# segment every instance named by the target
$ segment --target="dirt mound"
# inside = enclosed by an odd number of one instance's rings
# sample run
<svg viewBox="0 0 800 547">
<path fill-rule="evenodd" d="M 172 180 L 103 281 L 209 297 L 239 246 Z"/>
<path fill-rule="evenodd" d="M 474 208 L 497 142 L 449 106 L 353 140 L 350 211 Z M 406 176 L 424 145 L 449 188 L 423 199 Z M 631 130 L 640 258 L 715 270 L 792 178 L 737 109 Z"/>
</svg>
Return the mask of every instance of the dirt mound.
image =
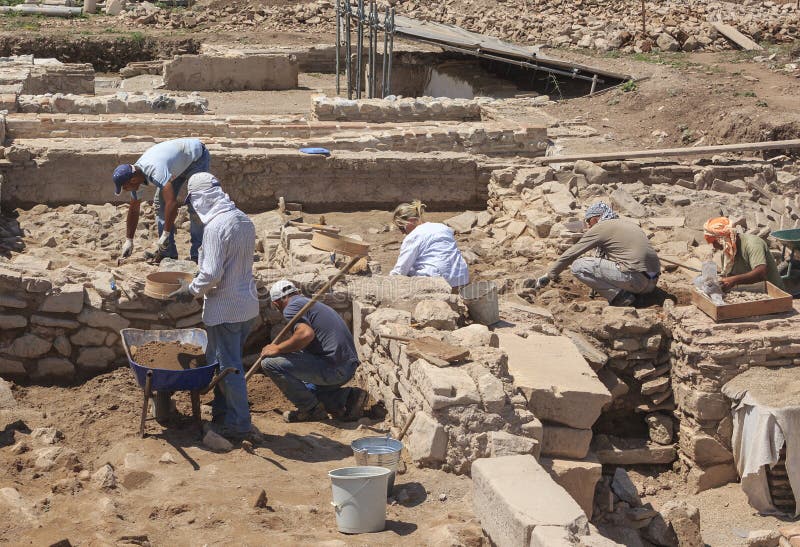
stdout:
<svg viewBox="0 0 800 547">
<path fill-rule="evenodd" d="M 206 366 L 206 361 L 204 351 L 200 346 L 176 342 L 151 341 L 138 346 L 134 346 L 130 348 L 131 355 L 138 364 L 149 368 L 173 370 L 182 370 Z"/>
</svg>

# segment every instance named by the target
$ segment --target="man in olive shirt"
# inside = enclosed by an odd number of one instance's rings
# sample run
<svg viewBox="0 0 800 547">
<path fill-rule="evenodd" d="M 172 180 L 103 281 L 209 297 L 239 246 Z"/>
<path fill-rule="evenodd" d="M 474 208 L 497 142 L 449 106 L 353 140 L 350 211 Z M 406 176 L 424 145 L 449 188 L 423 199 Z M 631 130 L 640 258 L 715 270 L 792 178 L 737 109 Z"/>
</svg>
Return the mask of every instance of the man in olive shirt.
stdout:
<svg viewBox="0 0 800 547">
<path fill-rule="evenodd" d="M 536 282 L 537 287 L 545 286 L 571 264 L 571 270 L 574 276 L 604 297 L 614 306 L 632 306 L 637 295 L 654 291 L 660 272 L 660 260 L 640 227 L 633 223 L 622 219 L 605 203 L 599 202 L 586 209 L 585 220 L 590 229 L 551 266 L 548 273 L 538 278 Z M 578 257 L 593 249 L 598 249 L 598 257 Z"/>
<path fill-rule="evenodd" d="M 724 291 L 728 291 L 737 285 L 758 283 L 764 281 L 768 281 L 777 287 L 783 289 L 784 285 L 766 241 L 755 235 L 737 233 L 728 218 L 723 217 L 709 219 L 704 226 L 705 238 L 715 249 L 723 251 L 723 276 L 719 283 Z"/>
</svg>

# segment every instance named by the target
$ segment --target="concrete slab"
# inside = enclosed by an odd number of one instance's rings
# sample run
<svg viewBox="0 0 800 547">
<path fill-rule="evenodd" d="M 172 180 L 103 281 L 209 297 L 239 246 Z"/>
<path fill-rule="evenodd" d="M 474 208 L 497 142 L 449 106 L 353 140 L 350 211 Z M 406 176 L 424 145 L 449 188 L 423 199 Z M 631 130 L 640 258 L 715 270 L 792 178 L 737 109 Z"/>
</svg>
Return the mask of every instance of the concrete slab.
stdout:
<svg viewBox="0 0 800 547">
<path fill-rule="evenodd" d="M 499 333 L 500 347 L 507 352 L 509 372 L 514 378 L 514 385 L 522 390 L 528 400 L 528 408 L 540 419 L 579 429 L 590 429 L 600 414 L 602 407 L 612 399 L 611 394 L 598 378 L 573 342 L 565 336 L 551 336 L 532 334 L 525 338 L 508 333 Z"/>
<path fill-rule="evenodd" d="M 538 545 L 532 542 L 533 531 L 538 527 L 557 527 L 572 535 L 588 535 L 588 520 L 580 507 L 570 495 L 552 479 L 547 471 L 530 454 L 477 460 L 472 464 L 473 494 L 476 515 L 480 518 L 484 530 L 498 547 L 516 547 Z"/>
</svg>

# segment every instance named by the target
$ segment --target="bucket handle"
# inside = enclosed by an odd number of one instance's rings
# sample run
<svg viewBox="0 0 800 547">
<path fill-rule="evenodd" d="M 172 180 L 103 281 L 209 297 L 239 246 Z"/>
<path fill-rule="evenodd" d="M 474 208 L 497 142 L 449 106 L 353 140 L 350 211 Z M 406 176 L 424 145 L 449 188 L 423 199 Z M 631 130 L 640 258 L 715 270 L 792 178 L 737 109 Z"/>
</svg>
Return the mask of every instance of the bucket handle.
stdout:
<svg viewBox="0 0 800 547">
<path fill-rule="evenodd" d="M 336 503 L 335 501 L 331 501 L 330 503 L 338 513 L 344 506 L 345 506 L 351 502 L 362 489 L 368 485 L 369 481 L 375 478 L 375 476 L 371 477 L 366 477 L 367 480 L 364 480 L 360 487 L 355 490 L 347 499 L 340 503 Z"/>
</svg>

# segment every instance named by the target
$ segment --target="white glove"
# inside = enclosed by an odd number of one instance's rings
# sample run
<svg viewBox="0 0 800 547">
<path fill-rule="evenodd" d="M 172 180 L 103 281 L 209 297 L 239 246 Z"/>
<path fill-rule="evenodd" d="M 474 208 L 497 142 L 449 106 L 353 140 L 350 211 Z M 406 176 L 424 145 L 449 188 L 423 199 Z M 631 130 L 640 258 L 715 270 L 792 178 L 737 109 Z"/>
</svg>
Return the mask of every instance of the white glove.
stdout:
<svg viewBox="0 0 800 547">
<path fill-rule="evenodd" d="M 164 251 L 167 247 L 167 243 L 170 233 L 171 232 L 167 232 L 165 230 L 159 238 L 158 243 L 158 249 Z"/>
<path fill-rule="evenodd" d="M 133 238 L 127 238 L 121 249 L 121 258 L 128 258 L 132 253 L 134 247 Z"/>
</svg>

